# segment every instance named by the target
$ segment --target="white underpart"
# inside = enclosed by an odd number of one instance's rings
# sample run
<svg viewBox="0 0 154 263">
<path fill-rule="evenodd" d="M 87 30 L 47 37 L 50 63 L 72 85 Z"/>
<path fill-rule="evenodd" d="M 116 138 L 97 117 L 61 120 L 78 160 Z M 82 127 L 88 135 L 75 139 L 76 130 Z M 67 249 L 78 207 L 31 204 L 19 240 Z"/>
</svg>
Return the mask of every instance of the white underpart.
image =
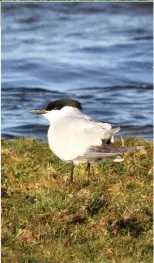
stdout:
<svg viewBox="0 0 154 263">
<path fill-rule="evenodd" d="M 66 106 L 59 110 L 54 110 L 42 115 L 49 120 L 50 126 L 48 132 L 48 140 L 50 149 L 61 159 L 67 161 L 71 161 L 78 162 L 78 157 L 83 156 L 86 151 L 92 146 L 102 146 L 102 140 L 106 138 L 106 139 L 112 137 L 113 141 L 113 133 L 110 134 L 111 126 L 109 123 L 105 123 L 97 122 L 92 119 L 88 116 L 84 114 L 78 109 L 71 107 Z M 82 162 L 88 160 L 83 160 Z"/>
</svg>

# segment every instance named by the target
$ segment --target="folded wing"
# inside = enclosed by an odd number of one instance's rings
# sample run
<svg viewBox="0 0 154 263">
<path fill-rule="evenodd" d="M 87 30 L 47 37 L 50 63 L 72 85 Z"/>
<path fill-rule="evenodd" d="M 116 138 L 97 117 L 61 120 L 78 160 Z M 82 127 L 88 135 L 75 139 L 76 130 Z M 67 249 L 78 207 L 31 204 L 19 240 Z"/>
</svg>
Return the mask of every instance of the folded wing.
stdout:
<svg viewBox="0 0 154 263">
<path fill-rule="evenodd" d="M 138 150 L 140 150 L 144 148 L 144 146 L 126 147 L 121 147 L 105 144 L 100 145 L 102 146 L 91 146 L 83 155 L 84 158 L 87 159 L 99 159 L 110 158 L 118 156 L 118 157 L 122 154 L 128 152 L 134 152 Z"/>
</svg>

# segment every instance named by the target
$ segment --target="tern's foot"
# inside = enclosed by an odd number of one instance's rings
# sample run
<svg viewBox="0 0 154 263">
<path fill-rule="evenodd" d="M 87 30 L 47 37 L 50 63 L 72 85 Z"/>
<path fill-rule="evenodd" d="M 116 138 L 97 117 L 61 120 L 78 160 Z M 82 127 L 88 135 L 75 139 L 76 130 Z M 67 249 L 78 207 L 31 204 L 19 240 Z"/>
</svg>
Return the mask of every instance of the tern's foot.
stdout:
<svg viewBox="0 0 154 263">
<path fill-rule="evenodd" d="M 86 178 L 88 179 L 83 182 L 83 187 L 85 187 L 89 186 L 90 182 L 89 178 Z"/>
<path fill-rule="evenodd" d="M 69 187 L 75 184 L 75 182 L 69 179 L 70 180 L 65 181 L 67 182 L 65 183 L 66 187 Z"/>
<path fill-rule="evenodd" d="M 90 183 L 88 179 L 87 182 L 86 180 L 83 184 L 83 187 L 85 187 L 89 186 Z"/>
</svg>

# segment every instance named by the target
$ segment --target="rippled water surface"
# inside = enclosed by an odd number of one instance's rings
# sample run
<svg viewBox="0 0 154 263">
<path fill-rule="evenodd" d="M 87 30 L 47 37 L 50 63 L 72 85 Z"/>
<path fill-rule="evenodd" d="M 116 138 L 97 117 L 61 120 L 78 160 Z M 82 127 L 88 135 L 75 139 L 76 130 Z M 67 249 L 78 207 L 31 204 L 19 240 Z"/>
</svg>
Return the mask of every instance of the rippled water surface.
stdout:
<svg viewBox="0 0 154 263">
<path fill-rule="evenodd" d="M 78 3 L 50 2 L 35 3 L 17 2 L 4 2 L 2 6 L 2 135 L 8 137 L 17 136 L 34 137 L 45 140 L 49 122 L 41 116 L 35 116 L 29 113 L 28 109 L 43 107 L 52 100 L 63 98 L 71 98 L 79 100 L 83 105 L 84 112 L 99 120 L 112 123 L 114 126 L 119 125 L 123 128 L 120 135 L 125 136 L 140 136 L 147 139 L 152 139 L 152 3 L 126 3 L 82 2 Z"/>
</svg>

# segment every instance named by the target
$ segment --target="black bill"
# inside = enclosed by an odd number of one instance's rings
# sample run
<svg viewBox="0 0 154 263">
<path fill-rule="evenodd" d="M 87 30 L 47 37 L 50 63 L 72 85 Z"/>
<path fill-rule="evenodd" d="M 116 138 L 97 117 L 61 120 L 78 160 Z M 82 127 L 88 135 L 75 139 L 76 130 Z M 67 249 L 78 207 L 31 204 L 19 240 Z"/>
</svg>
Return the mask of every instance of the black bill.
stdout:
<svg viewBox="0 0 154 263">
<path fill-rule="evenodd" d="M 33 109 L 28 111 L 31 113 L 36 114 L 44 114 L 48 112 L 44 109 Z"/>
</svg>

